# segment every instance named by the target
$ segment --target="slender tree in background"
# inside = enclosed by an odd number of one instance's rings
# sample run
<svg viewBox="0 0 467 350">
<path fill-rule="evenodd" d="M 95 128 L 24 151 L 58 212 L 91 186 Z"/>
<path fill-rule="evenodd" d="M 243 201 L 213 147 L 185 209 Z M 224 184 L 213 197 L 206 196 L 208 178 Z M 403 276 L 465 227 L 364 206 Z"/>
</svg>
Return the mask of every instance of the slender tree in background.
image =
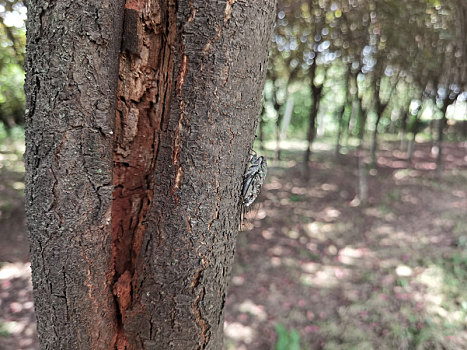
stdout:
<svg viewBox="0 0 467 350">
<path fill-rule="evenodd" d="M 308 127 L 307 140 L 307 147 L 305 151 L 304 158 L 304 163 L 308 173 L 308 167 L 312 151 L 312 147 L 316 136 L 317 123 L 317 119 L 321 100 L 323 96 L 323 92 L 325 80 L 320 83 L 315 82 L 317 65 L 315 60 L 313 64 L 309 67 L 310 91 L 310 96 L 313 103 L 309 113 Z"/>
<path fill-rule="evenodd" d="M 344 75 L 343 84 L 345 95 L 344 102 L 341 107 L 336 113 L 337 125 L 337 129 L 335 147 L 334 151 L 335 157 L 339 157 L 340 153 L 341 143 L 341 139 L 344 132 L 345 122 L 349 120 L 352 112 L 352 103 L 350 95 L 349 80 L 349 67 L 346 67 Z"/>
<path fill-rule="evenodd" d="M 391 98 L 397 86 L 399 79 L 399 72 L 394 81 L 389 81 L 390 86 L 389 89 L 389 93 L 385 100 L 383 101 L 381 94 L 382 75 L 381 74 L 376 78 L 374 79 L 373 84 L 374 101 L 376 116 L 374 127 L 372 134 L 372 138 L 370 152 L 371 162 L 371 166 L 374 167 L 376 166 L 376 155 L 378 147 L 378 128 L 384 113 L 391 100 Z"/>
<path fill-rule="evenodd" d="M 126 2 L 106 0 L 53 1 L 28 1 L 26 80 L 26 201 L 38 335 L 43 349 L 222 349 L 223 309 L 239 220 L 241 183 L 254 135 L 263 84 L 275 6 L 274 0 L 251 2 L 230 0 L 222 1 L 130 0 Z"/>
<path fill-rule="evenodd" d="M 265 149 L 264 144 L 264 132 L 265 118 L 265 114 L 264 97 L 261 104 L 261 108 L 259 116 L 258 129 L 258 133 L 257 138 L 258 136 L 259 147 L 260 151 L 264 152 Z"/>
<path fill-rule="evenodd" d="M 276 73 L 273 68 L 268 71 L 269 78 L 272 83 L 272 103 L 274 110 L 276 114 L 275 127 L 275 145 L 274 160 L 276 164 L 280 161 L 281 157 L 280 140 L 280 129 L 282 122 L 283 118 L 283 114 L 281 110 L 282 105 L 285 103 L 287 98 L 288 78 L 284 84 L 284 88 L 282 92 L 283 96 L 282 100 L 279 95 L 280 95 L 278 80 Z"/>
<path fill-rule="evenodd" d="M 284 51 L 279 45 L 277 41 L 280 41 L 280 38 L 287 37 L 287 29 L 284 34 L 284 28 L 281 24 L 281 16 L 279 13 L 279 17 L 275 27 L 275 32 L 273 38 L 273 42 L 276 43 L 272 48 L 271 56 L 272 56 L 268 66 L 267 78 L 271 83 L 271 92 L 269 98 L 276 115 L 274 132 L 276 145 L 275 146 L 274 161 L 277 163 L 281 159 L 280 137 L 283 115 L 282 106 L 287 103 L 288 95 L 288 85 L 294 81 L 299 70 L 297 66 L 293 67 L 291 65 L 291 61 L 298 61 L 295 57 L 297 55 L 290 55 L 286 58 L 280 56 L 280 52 Z"/>
</svg>

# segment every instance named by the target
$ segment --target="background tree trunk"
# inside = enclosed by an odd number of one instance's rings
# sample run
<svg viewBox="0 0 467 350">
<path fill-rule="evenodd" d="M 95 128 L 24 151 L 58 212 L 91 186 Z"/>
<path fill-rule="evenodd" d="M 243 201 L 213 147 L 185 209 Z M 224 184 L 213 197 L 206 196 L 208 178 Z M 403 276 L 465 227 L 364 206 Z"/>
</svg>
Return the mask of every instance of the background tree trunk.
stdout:
<svg viewBox="0 0 467 350">
<path fill-rule="evenodd" d="M 436 138 L 434 147 L 436 155 L 436 171 L 438 176 L 440 176 L 443 170 L 443 138 L 445 129 L 447 125 L 447 117 L 448 97 L 443 102 L 443 106 L 441 109 L 442 117 L 438 121 L 436 131 Z"/>
<path fill-rule="evenodd" d="M 385 109 L 386 105 L 378 101 L 380 99 L 376 99 L 376 105 L 375 110 L 377 115 L 376 118 L 375 122 L 374 129 L 372 132 L 372 137 L 371 141 L 370 154 L 371 159 L 370 162 L 370 167 L 375 168 L 377 164 L 376 153 L 377 155 L 378 145 L 378 129 L 382 116 L 383 113 Z"/>
<path fill-rule="evenodd" d="M 304 157 L 305 172 L 307 173 L 310 159 L 312 151 L 312 147 L 316 134 L 316 125 L 317 117 L 319 110 L 319 106 L 325 81 L 325 78 L 321 85 L 316 85 L 314 82 L 316 75 L 317 64 L 315 59 L 312 64 L 309 68 L 310 88 L 310 95 L 313 102 L 309 115 L 308 127 L 307 140 L 307 148 L 305 152 Z"/>
<path fill-rule="evenodd" d="M 261 105 L 261 109 L 259 117 L 258 135 L 259 148 L 261 152 L 264 152 L 265 151 L 264 140 L 264 128 L 265 122 L 266 112 L 264 104 L 264 100 Z"/>
<path fill-rule="evenodd" d="M 344 129 L 344 122 L 347 108 L 351 109 L 351 106 L 348 105 L 351 100 L 351 96 L 350 89 L 349 85 L 350 67 L 347 67 L 343 82 L 343 86 L 345 93 L 344 101 L 342 107 L 336 112 L 337 118 L 337 130 L 335 148 L 334 152 L 336 158 L 340 156 L 341 143 L 341 139 Z"/>
<path fill-rule="evenodd" d="M 404 153 L 407 149 L 407 121 L 408 121 L 411 114 L 410 108 L 410 104 L 403 110 L 402 115 L 400 121 L 401 122 L 400 131 L 400 150 Z"/>
<path fill-rule="evenodd" d="M 275 0 L 251 4 L 243 1 L 218 2 L 161 0 L 153 2 L 139 1 L 117 2 L 88 1 L 48 3 L 40 0 L 28 5 L 27 110 L 27 182 L 26 199 L 39 338 L 42 349 L 222 349 L 223 309 L 239 220 L 241 182 L 254 137 L 275 8 Z"/>
<path fill-rule="evenodd" d="M 288 79 L 285 83 L 285 96 L 282 103 L 281 101 L 280 103 L 278 95 L 280 90 L 276 84 L 278 79 L 277 75 L 273 69 L 270 74 L 273 84 L 273 89 L 272 93 L 273 99 L 273 107 L 276 113 L 275 130 L 274 129 L 275 137 L 275 142 L 274 163 L 278 164 L 281 159 L 280 136 L 280 130 L 283 118 L 283 115 L 281 111 L 281 108 L 284 103 L 286 103 L 288 96 Z"/>
</svg>

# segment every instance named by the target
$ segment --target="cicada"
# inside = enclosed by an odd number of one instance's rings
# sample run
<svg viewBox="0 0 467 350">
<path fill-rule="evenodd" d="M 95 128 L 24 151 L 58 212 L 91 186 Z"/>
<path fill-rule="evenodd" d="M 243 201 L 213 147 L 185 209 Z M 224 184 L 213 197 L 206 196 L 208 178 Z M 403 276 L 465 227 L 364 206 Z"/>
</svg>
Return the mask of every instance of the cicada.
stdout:
<svg viewBox="0 0 467 350">
<path fill-rule="evenodd" d="M 245 212 L 250 207 L 258 196 L 260 192 L 266 176 L 267 172 L 267 163 L 265 157 L 261 156 L 258 156 L 256 152 L 252 151 L 251 153 L 247 170 L 244 176 L 242 191 L 242 205 Z"/>
</svg>

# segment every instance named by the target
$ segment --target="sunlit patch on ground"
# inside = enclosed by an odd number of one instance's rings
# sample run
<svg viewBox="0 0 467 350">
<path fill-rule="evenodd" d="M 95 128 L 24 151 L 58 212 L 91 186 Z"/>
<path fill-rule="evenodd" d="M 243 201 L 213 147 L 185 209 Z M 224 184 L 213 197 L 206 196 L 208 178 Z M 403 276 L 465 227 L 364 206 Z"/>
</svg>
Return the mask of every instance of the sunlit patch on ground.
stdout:
<svg viewBox="0 0 467 350">
<path fill-rule="evenodd" d="M 37 344 L 32 297 L 32 287 L 30 279 L 30 263 L 4 263 L 0 265 L 0 343 L 3 349 L 24 349 L 30 350 L 37 349 Z"/>
</svg>

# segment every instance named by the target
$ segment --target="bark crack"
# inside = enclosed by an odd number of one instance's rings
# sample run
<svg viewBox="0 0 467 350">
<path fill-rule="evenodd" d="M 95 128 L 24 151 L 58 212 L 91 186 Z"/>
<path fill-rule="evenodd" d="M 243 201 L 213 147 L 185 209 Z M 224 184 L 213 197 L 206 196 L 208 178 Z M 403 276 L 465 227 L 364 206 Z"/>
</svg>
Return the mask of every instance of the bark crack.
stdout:
<svg viewBox="0 0 467 350">
<path fill-rule="evenodd" d="M 142 267 L 138 265 L 138 257 L 146 249 L 143 245 L 146 228 L 152 224 L 147 216 L 153 202 L 157 158 L 160 150 L 161 135 L 167 123 L 170 100 L 174 83 L 174 66 L 175 54 L 173 48 L 176 39 L 175 16 L 175 0 L 128 0 L 125 6 L 125 15 L 122 51 L 120 56 L 119 79 L 117 91 L 117 107 L 114 140 L 114 153 L 112 219 L 113 240 L 112 247 L 112 265 L 109 278 L 115 300 L 117 328 L 112 349 L 130 349 L 137 341 L 134 334 L 129 335 L 124 325 L 128 315 L 140 301 L 138 275 Z M 176 178 L 176 187 L 180 184 L 182 174 L 180 168 Z M 181 90 L 184 81 L 183 77 L 178 82 Z"/>
<path fill-rule="evenodd" d="M 203 286 L 196 295 L 196 297 L 191 306 L 192 312 L 195 317 L 196 323 L 200 326 L 201 330 L 202 346 L 198 349 L 205 349 L 210 339 L 211 334 L 210 329 L 209 321 L 203 317 L 201 307 L 201 303 L 204 299 L 205 292 L 205 288 Z M 191 285 L 192 292 L 194 295 L 199 286 L 203 275 L 203 273 L 206 268 L 205 263 L 203 258 L 203 267 L 197 271 Z"/>
<path fill-rule="evenodd" d="M 196 321 L 201 328 L 202 334 L 201 332 L 202 342 L 203 340 L 202 346 L 198 349 L 206 349 L 206 347 L 210 339 L 210 328 L 211 328 L 208 322 L 205 318 L 203 318 L 201 311 L 200 304 L 204 297 L 205 293 L 205 288 L 202 288 L 198 294 L 197 295 L 195 300 L 192 304 L 192 310 L 195 316 L 196 320 Z"/>
</svg>

